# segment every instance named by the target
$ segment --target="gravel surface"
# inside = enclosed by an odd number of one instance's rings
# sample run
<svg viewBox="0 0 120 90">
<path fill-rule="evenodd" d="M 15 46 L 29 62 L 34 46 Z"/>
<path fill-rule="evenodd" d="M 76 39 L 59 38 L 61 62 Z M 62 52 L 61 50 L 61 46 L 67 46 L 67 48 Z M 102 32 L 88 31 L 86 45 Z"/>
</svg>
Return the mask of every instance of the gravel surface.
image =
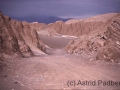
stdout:
<svg viewBox="0 0 120 90">
<path fill-rule="evenodd" d="M 4 61 L 0 61 L 0 90 L 120 90 L 120 64 L 107 62 L 98 60 L 92 60 L 92 61 L 83 57 L 79 55 L 73 55 L 67 54 L 63 48 L 51 48 L 47 50 L 48 55 L 42 56 L 38 56 L 27 58 L 23 58 L 7 59 L 3 62 Z M 114 84 L 110 84 L 114 82 L 118 83 L 113 85 Z"/>
</svg>

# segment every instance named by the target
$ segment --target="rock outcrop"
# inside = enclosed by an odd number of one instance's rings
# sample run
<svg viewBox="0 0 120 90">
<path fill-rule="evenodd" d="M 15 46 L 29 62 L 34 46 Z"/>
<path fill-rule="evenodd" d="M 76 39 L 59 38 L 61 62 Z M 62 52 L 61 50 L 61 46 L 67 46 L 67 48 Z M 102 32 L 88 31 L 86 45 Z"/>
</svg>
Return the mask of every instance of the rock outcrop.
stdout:
<svg viewBox="0 0 120 90">
<path fill-rule="evenodd" d="M 92 56 L 91 57 L 91 58 L 98 59 L 106 60 L 114 62 L 116 62 L 119 60 L 120 56 L 119 57 L 120 51 L 120 13 L 116 14 L 117 13 L 113 13 L 97 16 L 90 18 L 82 20 L 70 20 L 66 22 L 58 21 L 54 23 L 51 23 L 47 25 L 42 23 L 29 23 L 24 21 L 22 22 L 16 20 L 12 20 L 10 17 L 4 16 L 0 11 L 0 59 L 7 58 L 8 58 L 11 56 L 31 56 L 35 54 L 35 53 L 39 53 L 44 54 L 43 52 L 47 51 L 46 50 L 45 46 L 42 42 L 38 36 L 38 33 L 44 35 L 50 36 L 55 35 L 61 35 L 59 34 L 66 35 L 70 35 L 79 37 L 80 38 L 71 41 L 66 47 L 66 51 L 69 53 L 75 53 L 79 54 L 86 53 Z"/>
<path fill-rule="evenodd" d="M 99 15 L 97 16 L 81 20 L 69 20 L 66 22 L 58 21 L 54 23 L 51 23 L 47 25 L 40 24 L 40 27 L 41 28 L 37 29 L 40 34 L 50 35 L 49 36 L 62 34 L 63 35 L 70 35 L 79 37 L 78 39 L 74 40 L 73 40 L 66 46 L 66 50 L 70 53 L 77 53 L 82 54 L 83 52 L 88 54 L 91 55 L 91 58 L 94 57 L 94 59 L 101 59 L 110 61 L 114 62 L 118 61 L 119 55 L 118 56 L 120 50 L 119 49 L 119 14 L 115 13 L 111 13 L 107 14 Z M 38 22 L 37 24 L 33 24 L 39 26 Z M 92 53 L 92 54 L 89 53 L 93 52 Z"/>
<path fill-rule="evenodd" d="M 118 13 L 118 14 L 108 21 L 108 23 L 105 27 L 105 30 L 104 35 L 107 37 L 106 44 L 104 45 L 105 46 L 99 49 L 97 57 L 100 59 L 111 60 L 112 62 L 116 62 L 120 61 L 120 13 Z"/>
<path fill-rule="evenodd" d="M 11 19 L 10 18 L 6 16 L 7 17 L 3 16 L 3 15 L 0 11 L 0 59 L 3 59 L 4 56 L 5 58 L 10 56 L 14 57 L 12 56 L 20 56 L 18 55 L 22 56 L 22 53 L 21 53 L 19 48 L 18 41 L 11 27 L 10 22 Z"/>
<path fill-rule="evenodd" d="M 37 52 L 41 52 L 38 50 L 43 50 L 41 51 L 45 52 L 45 47 L 43 43 L 41 42 L 35 29 L 32 28 L 34 27 L 31 27 L 29 23 L 24 21 L 23 22 L 19 22 L 15 20 L 11 20 L 11 26 L 13 30 L 16 35 L 20 48 L 21 52 L 25 55 L 27 54 L 29 55 L 33 54 L 28 52 L 30 51 L 33 50 L 31 51 L 36 51 L 37 49 Z"/>
<path fill-rule="evenodd" d="M 38 32 L 38 34 L 46 36 L 50 36 L 59 35 L 57 31 L 53 28 L 49 28 L 47 24 L 41 23 L 36 23 L 32 22 L 34 23 L 30 23 L 30 26 Z"/>
<path fill-rule="evenodd" d="M 110 61 L 114 62 L 118 62 L 120 58 L 120 34 L 119 36 L 120 32 L 120 13 L 119 13 L 113 17 L 109 20 L 101 27 L 97 30 L 92 32 L 87 35 L 80 36 L 78 39 L 72 41 L 67 45 L 66 50 L 70 53 L 87 53 L 89 54 L 93 52 L 95 56 L 92 57 L 96 57 L 93 59 L 98 59 Z"/>
<path fill-rule="evenodd" d="M 52 24 L 49 24 L 48 27 L 49 28 L 52 30 L 54 30 L 58 33 L 64 35 L 79 36 L 88 34 L 92 31 L 97 29 L 98 27 L 103 25 L 103 22 L 86 22 L 80 21 L 75 23 L 67 24 L 61 21 L 57 22 L 56 22 Z"/>
<path fill-rule="evenodd" d="M 38 23 L 31 23 L 32 27 L 36 30 L 41 34 L 45 33 L 50 36 L 55 35 L 60 35 L 58 34 L 67 35 L 76 36 L 78 37 L 82 35 L 86 35 L 92 32 L 92 31 L 96 31 L 97 30 L 101 27 L 103 27 L 107 20 L 108 20 L 117 14 L 118 13 L 111 13 L 107 14 L 99 15 L 97 16 L 85 19 L 81 19 L 75 20 L 76 19 L 69 20 L 65 22 L 61 21 L 56 21 L 55 23 L 51 23 L 47 25 L 46 24 Z"/>
<path fill-rule="evenodd" d="M 20 22 L 16 20 L 12 20 L 10 17 L 4 16 L 0 11 L 0 58 L 8 58 L 10 56 L 32 56 L 34 52 L 43 52 L 41 53 L 45 52 L 45 46 L 39 38 L 37 33 L 36 30 L 31 27 L 29 23 L 25 22 Z"/>
</svg>

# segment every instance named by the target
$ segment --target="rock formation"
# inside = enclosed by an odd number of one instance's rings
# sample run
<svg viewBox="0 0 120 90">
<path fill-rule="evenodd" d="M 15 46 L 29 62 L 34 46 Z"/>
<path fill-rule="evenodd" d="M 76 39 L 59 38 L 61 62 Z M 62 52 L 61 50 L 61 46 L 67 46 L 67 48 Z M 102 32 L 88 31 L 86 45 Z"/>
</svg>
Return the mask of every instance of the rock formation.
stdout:
<svg viewBox="0 0 120 90">
<path fill-rule="evenodd" d="M 71 41 L 67 46 L 66 49 L 69 53 L 81 53 L 85 52 L 88 53 L 92 53 L 92 52 L 97 56 L 93 56 L 97 58 L 95 59 L 100 59 L 114 62 L 118 62 L 119 58 L 120 58 L 119 53 L 120 55 L 120 34 L 119 36 L 120 30 L 120 13 L 119 13 L 107 21 L 104 25 L 95 31 L 93 31 L 87 35 L 83 35 L 81 36 L 76 40 Z"/>
<path fill-rule="evenodd" d="M 114 62 L 118 62 L 120 58 L 120 13 L 118 13 L 118 14 L 108 21 L 108 23 L 105 27 L 105 31 L 104 34 L 107 38 L 106 42 L 105 43 L 104 47 L 100 48 L 98 52 L 98 56 L 97 57 L 101 59 L 110 60 L 113 62 L 116 61 Z"/>
<path fill-rule="evenodd" d="M 39 49 L 45 52 L 45 47 L 43 43 L 41 42 L 35 29 L 32 28 L 34 27 L 31 27 L 29 23 L 24 21 L 23 22 L 19 22 L 15 20 L 11 20 L 11 26 L 13 30 L 16 35 L 16 37 L 17 37 L 21 52 L 25 53 L 23 54 L 28 54 L 28 51 L 33 50 L 31 51 L 36 51 L 36 49 L 39 53 Z M 29 54 L 31 54 L 30 52 Z"/>
<path fill-rule="evenodd" d="M 12 20 L 8 17 L 3 16 L 3 15 L 0 11 L 0 54 L 1 58 L 6 57 L 9 55 L 22 55 L 22 53 L 21 53 L 19 48 L 18 41 L 10 25 L 10 20 Z"/>
<path fill-rule="evenodd" d="M 31 56 L 35 53 L 37 52 L 38 53 L 44 54 L 43 52 L 47 51 L 46 50 L 45 46 L 39 38 L 38 35 L 38 33 L 44 35 L 52 36 L 53 35 L 61 35 L 59 34 L 66 35 L 70 35 L 79 37 L 80 38 L 71 41 L 66 47 L 66 51 L 69 53 L 75 53 L 80 54 L 85 53 L 91 55 L 91 58 L 98 59 L 106 60 L 114 62 L 116 62 L 119 60 L 120 56 L 119 57 L 120 51 L 120 13 L 113 13 L 101 15 L 86 19 L 76 20 L 70 20 L 66 22 L 58 21 L 54 23 L 51 23 L 47 25 L 42 23 L 38 23 L 34 22 L 35 23 L 29 23 L 24 21 L 22 22 L 16 20 L 12 20 L 10 17 L 4 16 L 0 11 L 0 59 L 7 58 L 10 56 Z"/>
<path fill-rule="evenodd" d="M 10 56 L 14 57 L 15 56 L 29 56 L 33 55 L 33 51 L 36 50 L 42 51 L 41 50 L 45 52 L 45 47 L 43 43 L 38 39 L 38 35 L 36 31 L 28 24 L 30 23 L 25 22 L 21 22 L 14 20 L 13 21 L 10 17 L 4 16 L 0 11 L 0 59 L 5 58 L 9 58 Z"/>
<path fill-rule="evenodd" d="M 61 34 L 64 35 L 68 35 L 77 36 L 86 35 L 93 31 L 97 30 L 101 27 L 103 27 L 107 20 L 108 20 L 117 14 L 118 13 L 111 13 L 107 14 L 99 15 L 97 16 L 85 19 L 81 19 L 75 20 L 76 19 L 69 20 L 65 22 L 61 21 L 56 21 L 55 23 L 51 23 L 47 25 L 46 24 L 38 23 L 31 23 L 32 27 L 40 33 L 43 34 L 43 32 L 40 32 L 41 30 L 45 32 L 51 36 L 53 35 L 57 35 Z"/>
</svg>

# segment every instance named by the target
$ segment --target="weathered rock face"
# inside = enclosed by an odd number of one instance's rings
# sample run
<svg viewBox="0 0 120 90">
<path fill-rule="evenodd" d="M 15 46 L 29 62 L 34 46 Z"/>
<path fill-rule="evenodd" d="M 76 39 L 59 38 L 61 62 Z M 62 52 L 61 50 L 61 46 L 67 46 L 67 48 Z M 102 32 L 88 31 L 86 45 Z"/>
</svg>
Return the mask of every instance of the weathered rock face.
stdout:
<svg viewBox="0 0 120 90">
<path fill-rule="evenodd" d="M 104 27 L 102 27 L 97 30 L 90 33 L 91 34 L 81 36 L 76 40 L 71 41 L 67 46 L 66 49 L 69 53 L 82 53 L 84 52 L 89 53 L 94 52 L 96 59 L 109 60 L 107 61 L 117 62 L 120 58 L 120 34 L 119 36 L 120 32 L 120 13 L 118 14 L 111 19 L 106 22 L 103 26 Z"/>
<path fill-rule="evenodd" d="M 77 36 L 86 35 L 92 32 L 93 31 L 95 31 L 102 27 L 103 27 L 107 20 L 108 20 L 114 16 L 115 15 L 117 14 L 115 13 L 108 13 L 110 14 L 105 14 L 101 15 L 86 19 L 76 20 L 72 19 L 74 20 L 70 20 L 66 22 L 58 21 L 57 22 L 48 24 L 48 25 L 40 23 L 31 23 L 31 25 L 35 30 L 40 31 L 42 30 L 42 32 L 38 32 L 41 34 L 46 33 L 48 33 L 46 34 L 50 36 L 60 34 L 64 35 L 68 35 Z"/>
<path fill-rule="evenodd" d="M 17 41 L 18 39 L 19 48 L 23 55 L 25 56 L 29 56 L 33 55 L 33 54 L 29 46 L 27 45 L 25 40 L 24 39 L 25 34 L 23 29 L 23 25 L 22 22 L 14 21 L 16 20 L 11 20 L 10 23 L 11 26 L 13 31 L 16 35 Z"/>
<path fill-rule="evenodd" d="M 45 47 L 43 43 L 42 43 L 38 37 L 38 35 L 36 31 L 36 30 L 33 29 L 29 24 L 30 23 L 24 22 L 19 22 L 15 20 L 11 20 L 11 26 L 14 31 L 15 34 L 16 32 L 16 36 L 18 40 L 21 52 L 23 52 L 25 54 L 32 55 L 32 53 L 29 53 L 27 52 L 32 50 L 33 51 L 37 49 L 38 51 L 39 49 L 45 52 Z"/>
<path fill-rule="evenodd" d="M 30 24 L 26 22 L 22 22 L 23 26 L 23 30 L 25 35 L 23 36 L 25 37 L 23 37 L 25 41 L 27 44 L 31 49 L 32 50 L 34 51 L 34 49 L 39 49 L 45 52 L 46 50 L 45 46 L 42 42 L 38 36 L 38 35 L 35 29 L 33 27 L 32 28 Z"/>
<path fill-rule="evenodd" d="M 47 25 L 43 23 L 36 23 L 32 22 L 34 23 L 30 23 L 30 26 L 38 32 L 38 34 L 46 36 L 50 36 L 59 35 L 57 31 L 53 28 L 49 28 L 48 25 Z"/>
<path fill-rule="evenodd" d="M 57 22 L 46 25 L 37 24 L 33 24 L 32 25 L 33 28 L 38 31 L 39 34 L 44 35 L 48 35 L 49 36 L 63 34 L 61 35 L 66 35 L 77 36 L 86 35 L 93 31 L 98 29 L 98 28 L 103 26 L 104 24 L 104 22 L 99 21 L 101 22 L 87 22 L 80 20 L 78 22 L 69 24 L 66 23 L 61 21 L 57 21 Z M 36 28 L 35 29 L 36 25 L 39 27 L 41 28 Z"/>
<path fill-rule="evenodd" d="M 104 47 L 100 48 L 98 54 L 98 58 L 102 59 L 109 60 L 117 62 L 120 58 L 120 13 L 117 14 L 117 15 L 110 20 L 108 22 L 108 26 L 107 24 L 105 28 L 106 30 L 104 33 L 104 34 L 107 38 L 106 45 Z"/>
<path fill-rule="evenodd" d="M 103 25 L 103 22 L 86 22 L 80 21 L 75 23 L 67 24 L 61 21 L 60 22 L 52 23 L 54 24 L 49 24 L 48 27 L 49 28 L 52 30 L 56 30 L 57 33 L 65 35 L 78 36 L 89 34 L 90 32 L 97 29 L 98 27 Z"/>
<path fill-rule="evenodd" d="M 32 22 L 34 23 L 29 23 L 30 26 L 34 29 L 38 31 L 43 30 L 44 30 L 47 25 L 43 23 L 42 23 Z"/>
<path fill-rule="evenodd" d="M 80 20 L 76 20 L 78 21 L 73 22 L 73 20 L 70 20 L 66 22 L 65 23 L 61 21 L 51 24 L 48 25 L 49 28 L 56 30 L 56 32 L 58 32 L 60 34 L 68 35 L 77 36 L 86 35 L 92 32 L 92 31 L 96 31 L 97 30 L 101 27 L 103 27 L 107 20 L 108 20 L 114 16 L 115 15 L 117 14 L 115 13 L 111 13 L 109 14 L 105 14 L 98 16 L 96 16 L 91 18 Z"/>
<path fill-rule="evenodd" d="M 0 48 L 1 58 L 4 57 L 6 58 L 5 55 L 9 55 L 10 56 L 15 54 L 19 56 L 32 56 L 34 51 L 34 50 L 41 51 L 45 52 L 45 47 L 41 40 L 38 38 L 38 34 L 37 34 L 36 30 L 33 29 L 29 24 L 30 23 L 25 22 L 21 22 L 14 20 L 12 20 L 8 17 L 3 16 L 3 15 L 0 11 Z"/>
<path fill-rule="evenodd" d="M 5 58 L 10 55 L 22 55 L 19 49 L 18 41 L 10 25 L 10 20 L 12 20 L 8 17 L 4 17 L 2 13 L 0 11 L 0 54 L 1 58 L 5 57 Z"/>
</svg>

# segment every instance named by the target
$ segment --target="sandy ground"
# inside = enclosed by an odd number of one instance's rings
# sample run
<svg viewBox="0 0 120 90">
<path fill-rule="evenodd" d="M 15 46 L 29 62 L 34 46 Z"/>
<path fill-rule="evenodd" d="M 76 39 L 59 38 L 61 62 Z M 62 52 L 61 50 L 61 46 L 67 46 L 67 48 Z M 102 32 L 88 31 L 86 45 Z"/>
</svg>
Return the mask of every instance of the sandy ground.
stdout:
<svg viewBox="0 0 120 90">
<path fill-rule="evenodd" d="M 4 63 L 0 65 L 0 90 L 120 90 L 120 64 L 115 63 L 111 63 L 98 60 L 96 60 L 90 61 L 90 60 L 80 56 L 81 55 L 76 56 L 67 54 L 64 50 L 64 45 L 62 45 L 62 41 L 60 42 L 62 46 L 59 47 L 55 45 L 53 45 L 53 43 L 58 42 L 58 40 L 56 37 L 55 42 L 52 38 L 51 40 L 53 40 L 53 42 L 51 41 L 49 40 L 50 41 L 48 46 L 51 45 L 51 47 L 55 47 L 47 50 L 48 55 L 44 56 L 37 56 L 29 58 L 22 58 L 12 59 L 4 60 L 6 61 L 1 63 Z M 106 85 L 105 83 L 109 82 L 109 80 L 111 80 L 115 82 L 118 82 L 119 85 Z M 98 86 L 98 82 L 99 80 L 99 84 Z M 45 40 L 47 41 L 49 39 Z M 89 84 L 86 83 L 89 82 Z"/>
</svg>

